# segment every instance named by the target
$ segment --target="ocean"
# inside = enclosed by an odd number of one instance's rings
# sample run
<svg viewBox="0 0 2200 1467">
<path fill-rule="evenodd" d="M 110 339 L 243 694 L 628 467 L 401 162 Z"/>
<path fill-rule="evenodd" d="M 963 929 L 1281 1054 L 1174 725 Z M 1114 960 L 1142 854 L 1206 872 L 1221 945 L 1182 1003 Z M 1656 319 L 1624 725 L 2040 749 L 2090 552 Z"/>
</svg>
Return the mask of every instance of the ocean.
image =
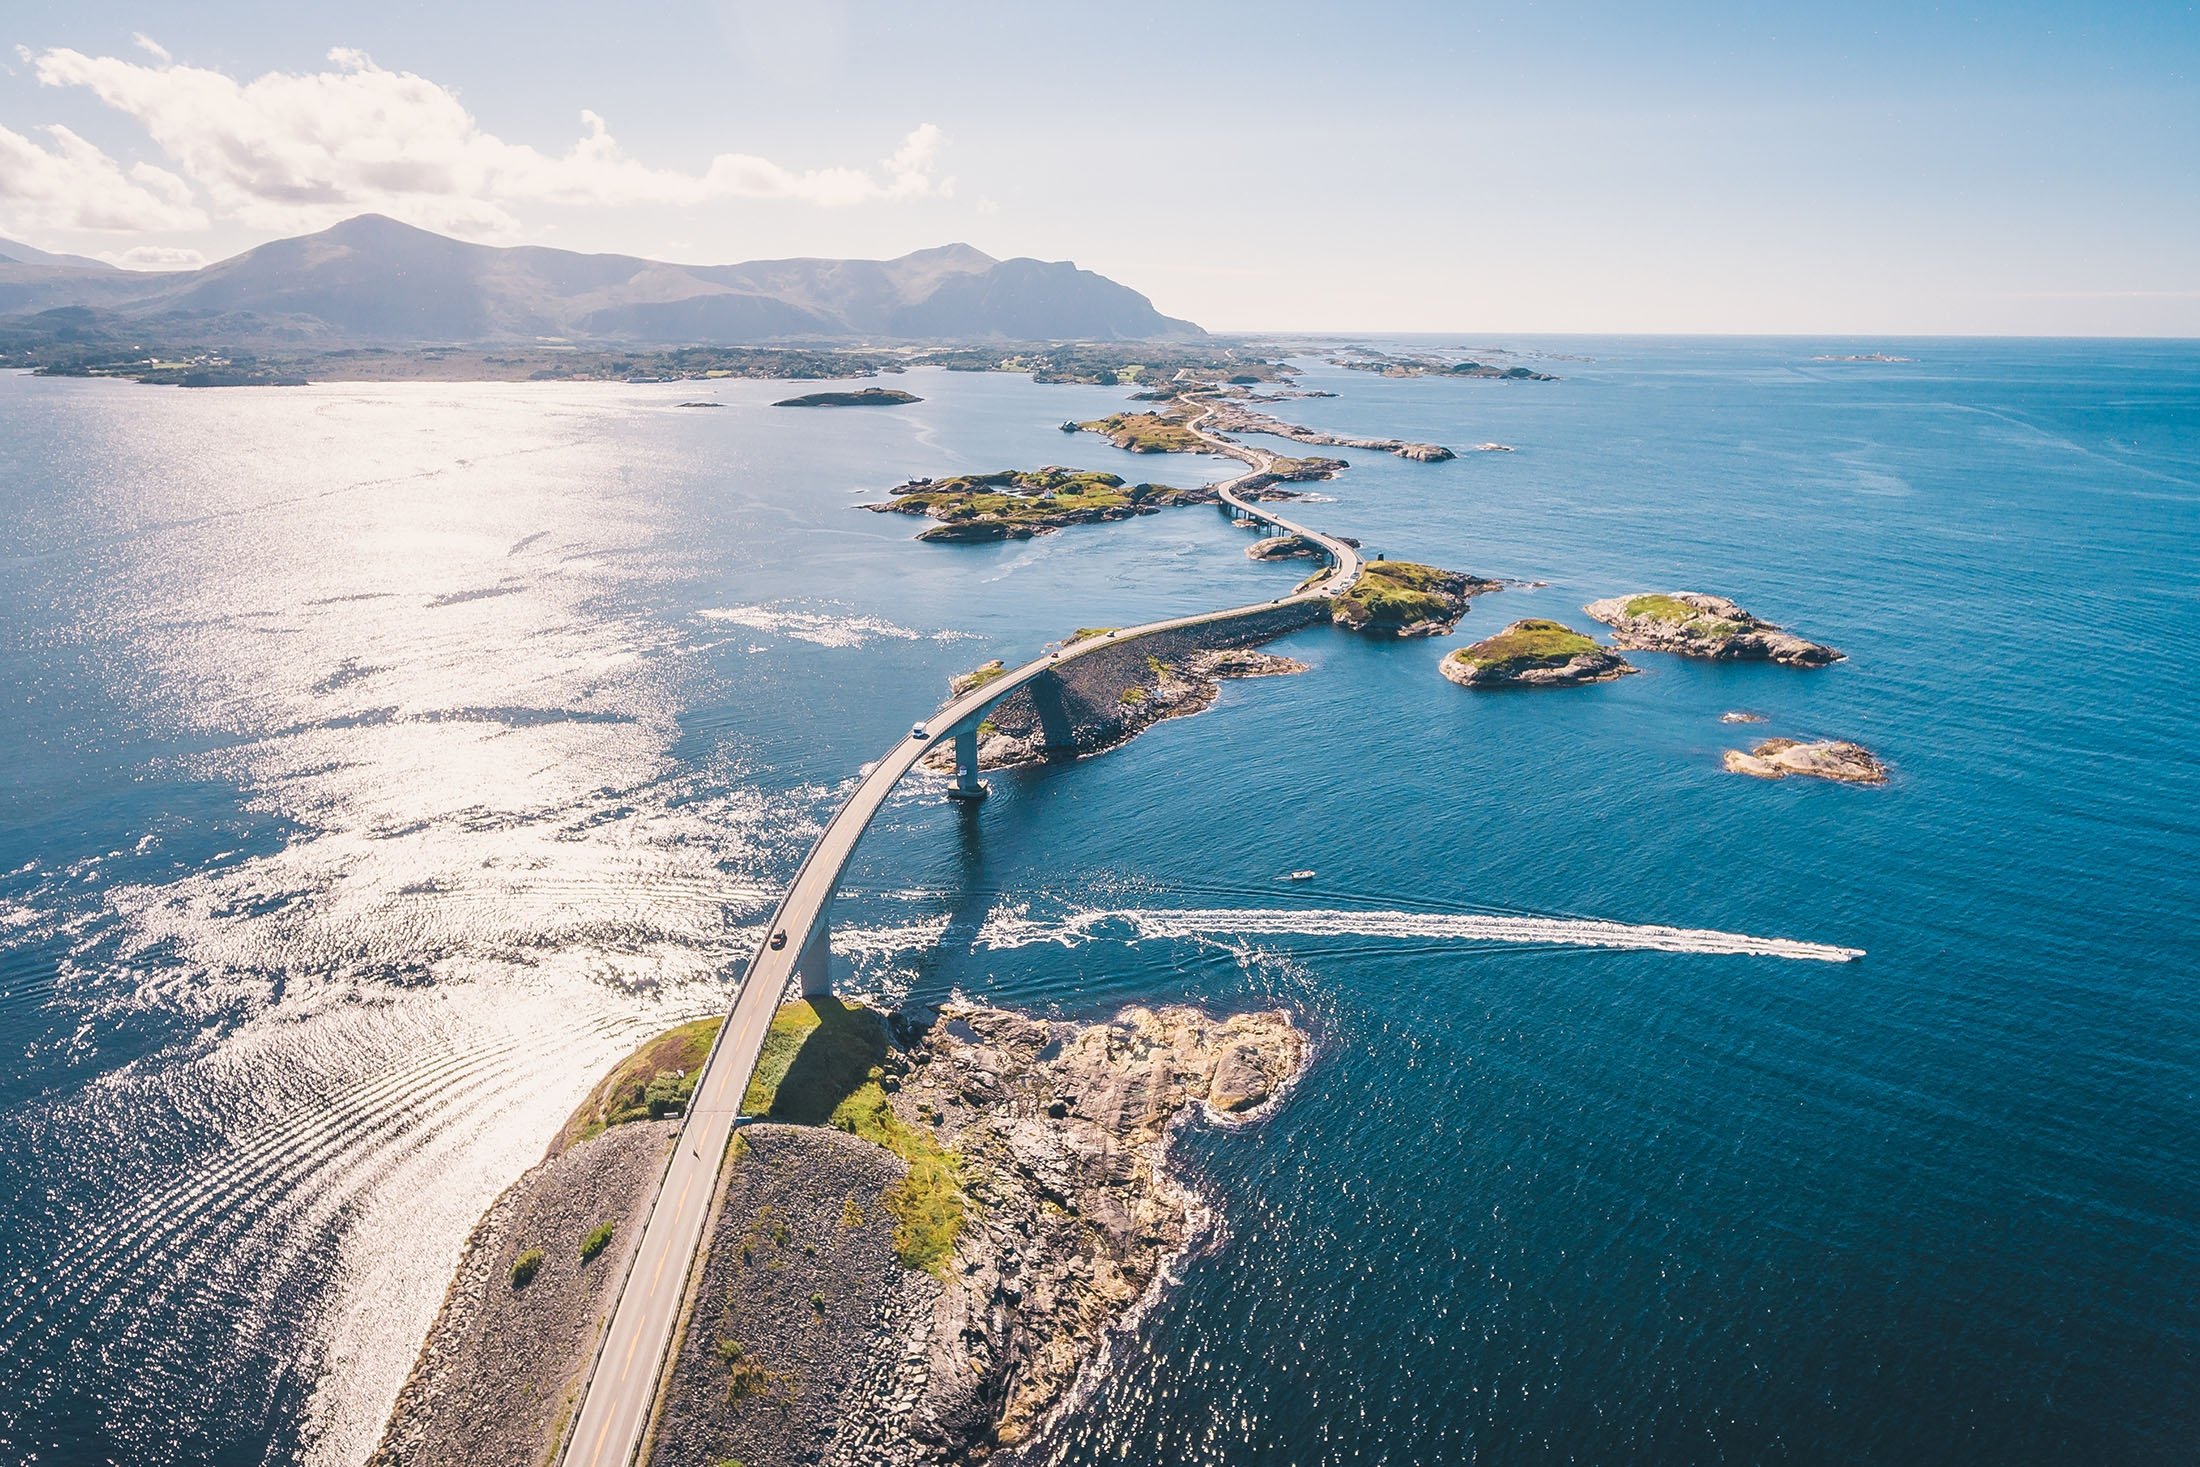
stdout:
<svg viewBox="0 0 2200 1467">
<path fill-rule="evenodd" d="M 1522 583 L 1478 601 L 1452 639 L 1376 642 L 1315 628 L 1277 643 L 1307 674 L 1225 684 L 1214 707 L 1078 763 L 1000 774 L 975 812 L 912 781 L 861 846 L 834 918 L 843 987 L 888 1002 L 970 998 L 1075 1018 L 1138 1002 L 1287 1006 L 1317 1041 L 1309 1074 L 1263 1125 L 1183 1131 L 1176 1151 L 1215 1224 L 1048 1443 L 1046 1463 L 2180 1462 L 2200 1439 L 2200 766 L 2189 744 L 2200 598 L 2200 345 L 2120 342 L 1418 338 L 1386 345 L 1516 350 L 1556 383 L 1386 379 L 1311 357 L 1286 418 L 1352 433 L 1513 447 L 1431 466 L 1364 452 L 1300 514 L 1382 553 Z M 660 1025 L 711 1009 L 839 793 L 966 669 L 1068 633 L 1283 593 L 1305 567 L 1248 562 L 1245 533 L 1203 507 L 992 547 L 915 544 L 917 521 L 855 509 L 909 476 L 1063 463 L 1176 484 L 1227 476 L 1226 461 L 1130 455 L 1056 425 L 1118 409 L 1125 390 L 920 370 L 906 409 L 777 411 L 782 383 L 359 385 L 196 391 L 0 375 L 0 1280 L 0 1461 L 352 1464 L 370 1450 L 472 1226 L 612 1060 Z M 1819 672 L 1631 654 L 1642 675 L 1583 689 L 1474 694 L 1436 674 L 1441 653 L 1525 615 L 1570 621 L 1597 596 L 1711 590 L 1849 655 Z M 1880 789 L 1727 775 L 1719 754 L 1766 735 L 1857 739 L 1890 765 Z M 1851 963 L 1757 954 L 1740 937 L 1862 951 Z"/>
</svg>

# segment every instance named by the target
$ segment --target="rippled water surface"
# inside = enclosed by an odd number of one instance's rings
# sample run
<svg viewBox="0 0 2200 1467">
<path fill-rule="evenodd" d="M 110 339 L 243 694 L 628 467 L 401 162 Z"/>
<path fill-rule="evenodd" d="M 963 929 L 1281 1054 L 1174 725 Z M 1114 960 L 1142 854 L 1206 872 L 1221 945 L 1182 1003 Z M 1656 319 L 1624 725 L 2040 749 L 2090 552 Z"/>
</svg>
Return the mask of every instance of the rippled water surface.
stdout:
<svg viewBox="0 0 2200 1467">
<path fill-rule="evenodd" d="M 1315 1069 L 1269 1124 L 1179 1142 L 1221 1225 L 1065 1423 L 1049 1460 L 1149 1464 L 1498 1461 L 2184 1461 L 2200 1433 L 2200 1009 L 2191 921 L 2200 856 L 2200 767 L 2188 750 L 2200 560 L 2200 350 L 2152 345 L 1912 342 L 1909 364 L 1814 362 L 1855 344 L 1564 341 L 1551 385 L 1385 380 L 1310 363 L 1309 382 L 1341 393 L 1278 411 L 1343 431 L 1517 447 L 1428 466 L 1362 453 L 1305 516 L 1387 553 L 1540 584 L 1479 602 L 1461 635 L 1633 589 L 1713 589 L 1852 654 L 1822 673 L 1637 657 L 1644 675 L 1570 693 L 1471 695 L 1434 674 L 1443 643 L 1375 644 L 1310 630 L 1281 644 L 1310 674 L 1227 685 L 1216 707 L 1079 765 L 1002 776 L 975 815 L 909 788 L 860 850 L 836 919 L 848 984 L 890 997 L 965 994 L 1077 1016 L 1136 1000 L 1288 1004 L 1319 1040 Z M 851 508 L 909 475 L 1062 461 L 1184 483 L 1222 465 L 1128 456 L 1054 425 L 1112 409 L 1121 391 L 920 372 L 921 405 L 887 412 L 772 411 L 780 385 L 335 387 L 189 392 L 0 376 L 0 1039 L 1 1461 L 348 1464 L 370 1448 L 468 1230 L 614 1056 L 667 1019 L 708 1009 L 847 780 L 975 662 L 1030 654 L 1059 633 L 1282 592 L 1304 567 L 1250 564 L 1225 520 L 1197 508 L 1000 547 L 915 545 L 912 521 Z M 1856 737 L 1893 767 L 1881 790 L 1726 776 L 1718 752 L 1760 734 Z"/>
</svg>

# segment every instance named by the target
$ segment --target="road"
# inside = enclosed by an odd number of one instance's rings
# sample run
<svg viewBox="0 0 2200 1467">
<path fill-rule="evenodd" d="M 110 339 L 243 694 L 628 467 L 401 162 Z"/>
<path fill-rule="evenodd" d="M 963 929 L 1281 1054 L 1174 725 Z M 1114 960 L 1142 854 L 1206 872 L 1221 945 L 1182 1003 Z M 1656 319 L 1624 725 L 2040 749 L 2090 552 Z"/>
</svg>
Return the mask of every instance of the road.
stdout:
<svg viewBox="0 0 2200 1467">
<path fill-rule="evenodd" d="M 861 836 L 898 783 L 939 738 L 1035 677 L 1108 646 L 1158 633 L 1236 619 L 1287 603 L 1335 596 L 1356 578 L 1362 561 L 1353 546 L 1295 523 L 1240 497 L 1239 488 L 1273 463 L 1273 455 L 1206 433 L 1203 413 L 1187 425 L 1222 453 L 1249 464 L 1248 472 L 1217 487 L 1224 502 L 1282 530 L 1315 540 L 1332 558 L 1331 570 L 1304 590 L 1272 601 L 1162 620 L 1092 638 L 1026 663 L 949 704 L 924 723 L 930 738 L 905 737 L 868 771 L 806 857 L 766 932 L 788 935 L 782 948 L 763 942 L 737 987 L 728 1018 L 701 1070 L 688 1111 L 583 1396 L 565 1458 L 568 1467 L 630 1467 L 646 1437 L 665 1358 L 700 1247 L 720 1166 L 771 1021 L 794 976 L 795 963 L 825 918 L 841 876 Z"/>
</svg>

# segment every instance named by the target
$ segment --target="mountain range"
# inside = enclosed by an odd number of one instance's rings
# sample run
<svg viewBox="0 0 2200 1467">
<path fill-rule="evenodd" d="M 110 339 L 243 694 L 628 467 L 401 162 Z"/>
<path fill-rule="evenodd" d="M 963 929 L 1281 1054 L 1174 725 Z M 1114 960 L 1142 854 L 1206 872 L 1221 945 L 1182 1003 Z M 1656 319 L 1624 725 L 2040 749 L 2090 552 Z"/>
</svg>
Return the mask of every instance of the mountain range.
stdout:
<svg viewBox="0 0 2200 1467">
<path fill-rule="evenodd" d="M 540 247 L 492 247 L 453 239 L 376 215 L 363 215 L 312 235 L 277 240 L 194 271 L 129 271 L 79 256 L 52 254 L 0 239 L 0 316 L 48 318 L 82 330 L 125 329 L 170 340 L 311 345 L 566 342 L 717 345 L 810 341 L 1047 341 L 1197 338 L 1199 326 L 1160 314 L 1143 294 L 1067 262 L 994 258 L 963 243 L 922 250 L 889 260 L 784 259 L 705 267 Z"/>
</svg>

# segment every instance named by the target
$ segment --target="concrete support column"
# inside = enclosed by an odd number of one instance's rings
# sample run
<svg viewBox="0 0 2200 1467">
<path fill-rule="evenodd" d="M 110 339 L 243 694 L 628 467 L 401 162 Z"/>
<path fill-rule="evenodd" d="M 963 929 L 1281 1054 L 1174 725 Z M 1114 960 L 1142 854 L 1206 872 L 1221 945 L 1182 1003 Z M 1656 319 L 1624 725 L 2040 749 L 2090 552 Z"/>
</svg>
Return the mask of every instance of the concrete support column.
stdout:
<svg viewBox="0 0 2200 1467">
<path fill-rule="evenodd" d="M 814 933 L 797 958 L 795 970 L 800 983 L 800 995 L 805 998 L 825 997 L 831 995 L 830 934 L 829 915 L 821 917 Z"/>
<path fill-rule="evenodd" d="M 949 791 L 950 798 L 973 802 L 985 799 L 988 793 L 987 787 L 978 779 L 978 734 L 974 725 L 957 731 L 954 736 L 955 764 L 955 783 Z"/>
</svg>

